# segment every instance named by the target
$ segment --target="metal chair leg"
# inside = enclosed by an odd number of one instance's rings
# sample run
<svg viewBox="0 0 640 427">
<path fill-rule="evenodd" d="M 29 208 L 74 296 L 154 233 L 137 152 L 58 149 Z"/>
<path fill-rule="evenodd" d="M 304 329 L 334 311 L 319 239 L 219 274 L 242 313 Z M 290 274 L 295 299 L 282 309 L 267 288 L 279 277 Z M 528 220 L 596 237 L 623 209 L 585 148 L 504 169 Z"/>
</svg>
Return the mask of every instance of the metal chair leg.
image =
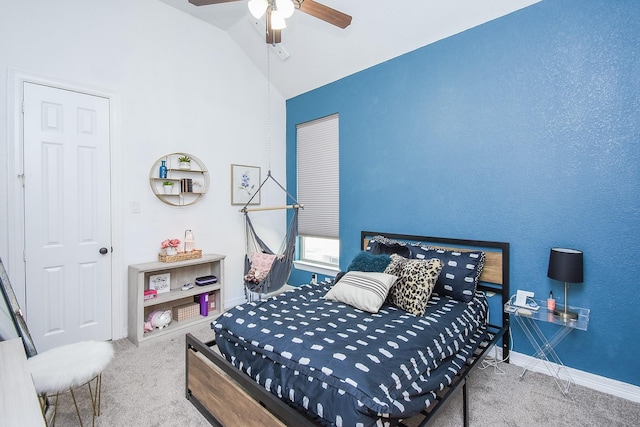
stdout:
<svg viewBox="0 0 640 427">
<path fill-rule="evenodd" d="M 88 384 L 92 406 L 93 415 L 92 422 L 92 426 L 96 425 L 95 424 L 95 417 L 100 416 L 101 396 L 101 385 L 102 383 L 101 378 L 101 374 L 98 374 L 95 378 L 88 382 Z M 95 389 L 96 390 L 92 390 L 91 384 L 95 379 Z M 96 392 L 94 396 L 94 391 Z"/>
<path fill-rule="evenodd" d="M 102 384 L 101 374 L 99 374 L 97 378 L 96 392 L 97 396 L 97 409 L 96 416 L 100 416 L 101 408 L 101 398 L 102 394 L 101 390 Z"/>
<path fill-rule="evenodd" d="M 80 426 L 83 427 L 82 419 L 80 413 L 75 396 L 73 389 L 70 389 L 69 391 L 72 397 L 77 415 L 80 423 Z"/>
<path fill-rule="evenodd" d="M 86 385 L 89 389 L 90 399 L 92 410 L 92 426 L 95 426 L 95 418 L 100 415 L 101 397 L 101 387 L 102 385 L 101 374 L 98 375 L 86 383 L 75 389 L 77 390 Z M 46 395 L 39 396 L 41 408 L 45 422 L 50 427 L 54 427 L 57 413 L 58 398 L 60 394 L 56 394 L 54 397 Z M 77 416 L 81 427 L 84 425 L 82 419 L 73 388 L 68 390 L 72 398 L 75 410 Z M 47 411 L 53 409 L 53 414 L 50 423 L 47 419 Z M 50 397 L 54 398 L 53 406 L 51 404 Z M 92 387 L 92 383 L 95 379 L 95 388 Z"/>
</svg>

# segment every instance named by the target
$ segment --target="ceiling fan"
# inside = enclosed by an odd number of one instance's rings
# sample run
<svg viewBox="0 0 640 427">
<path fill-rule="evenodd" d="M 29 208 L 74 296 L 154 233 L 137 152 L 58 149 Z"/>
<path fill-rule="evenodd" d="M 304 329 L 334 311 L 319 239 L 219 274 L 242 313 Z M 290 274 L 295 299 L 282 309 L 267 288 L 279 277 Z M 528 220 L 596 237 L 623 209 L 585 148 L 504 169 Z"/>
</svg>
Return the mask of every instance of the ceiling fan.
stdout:
<svg viewBox="0 0 640 427">
<path fill-rule="evenodd" d="M 249 0 L 249 9 L 254 17 L 259 18 L 266 13 L 266 42 L 269 44 L 281 43 L 281 30 L 287 26 L 283 18 L 290 17 L 295 8 L 303 12 L 343 29 L 350 25 L 352 18 L 351 16 L 312 0 Z M 200 6 L 216 4 L 242 0 L 189 0 L 190 3 L 196 6 Z"/>
</svg>

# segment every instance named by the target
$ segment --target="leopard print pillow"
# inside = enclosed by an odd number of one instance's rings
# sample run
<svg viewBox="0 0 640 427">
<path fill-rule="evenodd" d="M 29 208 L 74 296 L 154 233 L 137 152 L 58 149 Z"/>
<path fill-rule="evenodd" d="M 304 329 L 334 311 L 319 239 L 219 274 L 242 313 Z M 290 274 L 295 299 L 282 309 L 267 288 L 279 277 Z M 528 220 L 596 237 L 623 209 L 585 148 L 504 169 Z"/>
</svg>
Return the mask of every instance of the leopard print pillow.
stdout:
<svg viewBox="0 0 640 427">
<path fill-rule="evenodd" d="M 417 316 L 423 316 L 426 310 L 427 304 L 439 275 L 443 267 L 443 263 L 437 258 L 426 260 L 407 259 L 396 254 L 391 255 L 392 260 L 385 270 L 385 274 L 390 274 L 398 277 L 396 282 L 389 292 L 387 299 L 389 303 Z"/>
</svg>

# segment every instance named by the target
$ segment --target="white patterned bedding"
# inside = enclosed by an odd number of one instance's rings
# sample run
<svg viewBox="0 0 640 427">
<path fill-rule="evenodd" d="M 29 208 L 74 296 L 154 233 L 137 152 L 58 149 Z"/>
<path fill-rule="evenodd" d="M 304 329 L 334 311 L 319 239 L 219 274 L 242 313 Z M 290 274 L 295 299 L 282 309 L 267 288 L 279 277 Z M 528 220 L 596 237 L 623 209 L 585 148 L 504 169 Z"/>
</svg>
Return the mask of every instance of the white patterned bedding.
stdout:
<svg viewBox="0 0 640 427">
<path fill-rule="evenodd" d="M 367 313 L 342 303 L 325 300 L 321 297 L 330 289 L 328 285 L 306 285 L 265 301 L 247 303 L 231 309 L 212 324 L 218 347 L 227 360 L 274 394 L 311 414 L 317 415 L 319 424 L 343 426 L 362 426 L 385 425 L 389 419 L 406 418 L 429 406 L 435 397 L 436 392 L 449 385 L 484 337 L 487 301 L 480 292 L 468 304 L 433 294 L 424 317 L 418 317 L 387 304 L 376 314 Z"/>
</svg>

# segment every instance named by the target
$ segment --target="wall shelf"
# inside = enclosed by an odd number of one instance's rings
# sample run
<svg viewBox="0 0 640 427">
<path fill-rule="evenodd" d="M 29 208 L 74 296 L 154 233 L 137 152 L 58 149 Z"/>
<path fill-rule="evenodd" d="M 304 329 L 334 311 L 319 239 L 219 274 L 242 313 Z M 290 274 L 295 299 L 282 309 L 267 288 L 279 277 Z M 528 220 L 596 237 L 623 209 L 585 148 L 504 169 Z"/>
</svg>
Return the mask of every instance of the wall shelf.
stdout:
<svg viewBox="0 0 640 427">
<path fill-rule="evenodd" d="M 157 160 L 151 168 L 149 175 L 150 186 L 154 194 L 163 202 L 172 206 L 189 206 L 195 204 L 205 195 L 208 190 L 209 184 L 209 174 L 207 168 L 201 160 L 191 154 L 185 153 L 171 153 Z M 190 157 L 191 161 L 185 167 L 181 167 L 178 159 L 184 156 Z M 167 174 L 166 178 L 160 176 L 160 167 L 164 160 L 167 170 Z M 170 190 L 165 190 L 164 182 L 169 182 L 173 183 Z M 191 187 L 186 186 L 190 179 Z"/>
</svg>

